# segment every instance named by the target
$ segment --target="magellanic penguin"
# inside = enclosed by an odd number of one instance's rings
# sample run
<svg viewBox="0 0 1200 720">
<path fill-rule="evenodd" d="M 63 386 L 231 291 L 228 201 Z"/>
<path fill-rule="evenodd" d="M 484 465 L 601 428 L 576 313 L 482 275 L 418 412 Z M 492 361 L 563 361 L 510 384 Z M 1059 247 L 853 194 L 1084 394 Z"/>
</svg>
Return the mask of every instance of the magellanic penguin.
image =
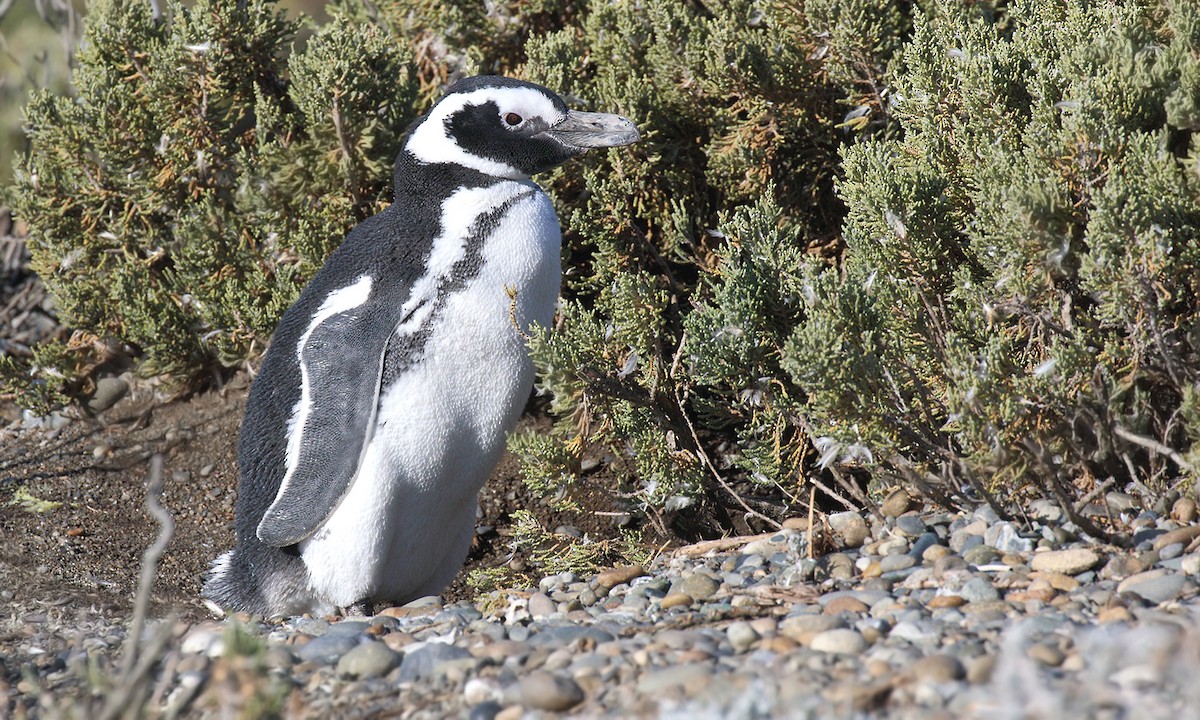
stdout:
<svg viewBox="0 0 1200 720">
<path fill-rule="evenodd" d="M 572 111 L 556 94 L 536 84 L 486 75 L 460 80 L 408 131 L 395 165 L 395 203 L 353 229 L 282 317 L 250 394 L 237 446 L 240 489 L 236 507 L 236 548 L 216 559 L 203 595 L 223 609 L 278 616 L 408 600 L 442 591 L 460 569 L 473 535 L 478 491 L 495 466 L 532 388 L 533 370 L 520 328 L 551 322 L 560 284 L 560 226 L 549 198 L 530 178 L 591 148 L 629 145 L 640 137 L 633 123 L 617 115 Z"/>
</svg>

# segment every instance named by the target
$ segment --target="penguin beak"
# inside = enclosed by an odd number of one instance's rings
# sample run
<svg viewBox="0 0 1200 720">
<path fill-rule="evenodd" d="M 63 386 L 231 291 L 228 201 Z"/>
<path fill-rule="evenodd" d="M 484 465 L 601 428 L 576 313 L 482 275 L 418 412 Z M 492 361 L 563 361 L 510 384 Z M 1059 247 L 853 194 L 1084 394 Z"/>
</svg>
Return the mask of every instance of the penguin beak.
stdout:
<svg viewBox="0 0 1200 720">
<path fill-rule="evenodd" d="M 544 132 L 567 146 L 582 151 L 593 148 L 624 146 L 638 141 L 640 136 L 634 124 L 630 120 L 614 114 L 570 111 L 562 121 Z"/>
</svg>

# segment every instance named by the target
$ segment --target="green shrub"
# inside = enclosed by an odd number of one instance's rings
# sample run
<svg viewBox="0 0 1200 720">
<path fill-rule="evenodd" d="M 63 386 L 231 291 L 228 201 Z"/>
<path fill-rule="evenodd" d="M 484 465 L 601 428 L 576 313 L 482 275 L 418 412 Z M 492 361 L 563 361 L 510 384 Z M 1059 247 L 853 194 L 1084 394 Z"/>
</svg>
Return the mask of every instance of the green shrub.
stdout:
<svg viewBox="0 0 1200 720">
<path fill-rule="evenodd" d="M 84 45 L 74 76 L 77 97 L 38 92 L 25 110 L 33 152 L 19 163 L 11 198 L 16 214 L 29 222 L 33 266 L 54 294 L 64 321 L 78 331 L 67 353 L 55 345 L 38 348 L 31 368 L 17 368 L 10 359 L 10 378 L 33 372 L 46 396 L 75 389 L 97 361 L 93 340 L 117 338 L 143 358 L 142 370 L 189 381 L 240 363 L 266 343 L 278 317 L 351 225 L 382 207 L 400 134 L 414 113 L 416 90 L 406 56 L 383 32 L 338 19 L 320 30 L 301 53 L 286 57 L 298 26 L 267 2 L 232 3 L 204 0 L 192 6 L 170 5 L 166 23 L 151 19 L 149 4 L 97 0 L 89 9 Z"/>
<path fill-rule="evenodd" d="M 1000 20 L 946 2 L 918 20 L 896 81 L 903 138 L 847 147 L 840 190 L 848 206 L 844 268 L 819 274 L 805 303 L 806 317 L 787 347 L 786 369 L 808 393 L 806 411 L 816 433 L 833 447 L 869 447 L 875 471 L 919 482 L 936 481 L 951 493 L 968 483 L 1011 500 L 1025 487 L 1039 493 L 1110 478 L 1161 492 L 1181 476 L 1195 480 L 1200 454 L 1200 363 L 1200 189 L 1196 163 L 1200 108 L 1200 11 L 1188 3 L 1064 3 L 1016 2 Z"/>
<path fill-rule="evenodd" d="M 635 506 L 703 532 L 743 526 L 739 517 L 784 514 L 808 498 L 798 487 L 824 472 L 903 482 L 954 503 L 969 485 L 1000 503 L 1109 480 L 1161 489 L 1196 472 L 1200 431 L 1196 130 L 1200 125 L 1200 13 L 1187 3 L 894 3 L 875 0 L 586 1 L 562 0 L 344 2 L 303 51 L 286 58 L 295 28 L 265 3 L 202 2 L 156 25 L 143 7 L 100 0 L 93 7 L 74 100 L 41 93 L 27 109 L 34 153 L 20 168 L 13 202 L 32 227 L 35 261 L 80 335 L 72 345 L 41 348 L 34 379 L 64 387 L 97 360 L 85 350 L 115 337 L 145 355 L 144 369 L 192 379 L 253 357 L 296 292 L 350 225 L 386 203 L 388 171 L 403 126 L 447 79 L 466 72 L 505 72 L 546 84 L 581 108 L 621 112 L 637 122 L 644 140 L 632 147 L 590 154 L 544 177 L 565 226 L 564 301 L 554 327 L 536 330 L 530 345 L 555 424 L 550 435 L 512 439 L 531 487 L 565 509 L 584 457 L 605 456 Z"/>
</svg>

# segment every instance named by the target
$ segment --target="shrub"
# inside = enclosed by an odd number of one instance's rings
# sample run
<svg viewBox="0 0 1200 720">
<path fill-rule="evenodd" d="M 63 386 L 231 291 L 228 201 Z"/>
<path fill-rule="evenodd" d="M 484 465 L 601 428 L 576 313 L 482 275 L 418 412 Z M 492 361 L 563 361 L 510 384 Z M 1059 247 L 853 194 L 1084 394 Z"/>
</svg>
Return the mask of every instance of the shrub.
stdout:
<svg viewBox="0 0 1200 720">
<path fill-rule="evenodd" d="M 842 269 L 819 272 L 805 297 L 805 317 L 787 346 L 786 369 L 808 395 L 805 413 L 831 447 L 869 447 L 873 470 L 953 495 L 968 483 L 1002 503 L 1028 493 L 1068 495 L 1070 482 L 1086 488 L 1103 481 L 1161 493 L 1181 477 L 1194 481 L 1200 457 L 1200 318 L 1200 188 L 1195 130 L 1200 129 L 1200 11 L 1190 4 L 1021 2 L 997 17 L 945 2 L 919 18 L 895 80 L 903 137 L 847 147 L 840 190 L 849 210 L 843 229 L 848 251 Z"/>
<path fill-rule="evenodd" d="M 69 348 L 52 344 L 36 349 L 32 368 L 17 368 L 10 359 L 9 375 L 21 381 L 31 370 L 43 397 L 76 390 L 114 337 L 142 358 L 143 372 L 167 374 L 186 383 L 236 364 L 263 347 L 281 313 L 351 225 L 381 207 L 399 137 L 413 113 L 416 89 L 406 57 L 382 31 L 340 19 L 321 29 L 302 52 L 286 57 L 298 26 L 264 0 L 240 3 L 203 0 L 192 6 L 170 5 L 166 21 L 155 21 L 148 4 L 98 0 L 89 9 L 84 45 L 74 77 L 77 97 L 38 92 L 25 110 L 33 152 L 19 163 L 11 200 L 17 214 L 29 221 L 33 266 L 55 295 L 64 321 L 78 331 Z"/>
</svg>

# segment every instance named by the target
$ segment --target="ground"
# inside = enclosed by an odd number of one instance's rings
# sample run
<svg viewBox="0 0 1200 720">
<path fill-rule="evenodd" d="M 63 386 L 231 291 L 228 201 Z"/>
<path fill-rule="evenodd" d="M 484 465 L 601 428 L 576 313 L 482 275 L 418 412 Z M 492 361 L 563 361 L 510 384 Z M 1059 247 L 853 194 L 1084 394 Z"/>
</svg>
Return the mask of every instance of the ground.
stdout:
<svg viewBox="0 0 1200 720">
<path fill-rule="evenodd" d="M 232 546 L 236 487 L 236 439 L 249 384 L 244 375 L 222 388 L 174 402 L 163 401 L 152 385 L 135 382 L 130 396 L 96 418 L 76 409 L 77 418 L 58 430 L 0 431 L 0 586 L 13 594 L 12 604 L 26 608 L 40 605 L 92 607 L 115 613 L 128 613 L 136 590 L 142 554 L 158 534 L 158 526 L 144 507 L 150 455 L 160 451 L 164 458 L 163 504 L 175 521 L 174 536 L 161 560 L 151 611 L 157 615 L 173 609 L 189 620 L 211 615 L 198 598 L 203 577 L 212 559 Z M 587 512 L 574 516 L 553 513 L 531 495 L 519 479 L 516 460 L 507 454 L 480 495 L 482 514 L 479 524 L 499 530 L 482 533 L 464 571 L 447 593 L 454 598 L 470 593 L 463 580 L 470 568 L 506 562 L 511 552 L 504 537 L 512 510 L 527 506 L 550 529 L 567 523 L 593 533 L 613 524 L 612 516 Z M 596 497 L 592 507 L 611 511 L 613 499 Z M 539 423 L 535 415 L 528 415 L 522 423 Z"/>
</svg>

